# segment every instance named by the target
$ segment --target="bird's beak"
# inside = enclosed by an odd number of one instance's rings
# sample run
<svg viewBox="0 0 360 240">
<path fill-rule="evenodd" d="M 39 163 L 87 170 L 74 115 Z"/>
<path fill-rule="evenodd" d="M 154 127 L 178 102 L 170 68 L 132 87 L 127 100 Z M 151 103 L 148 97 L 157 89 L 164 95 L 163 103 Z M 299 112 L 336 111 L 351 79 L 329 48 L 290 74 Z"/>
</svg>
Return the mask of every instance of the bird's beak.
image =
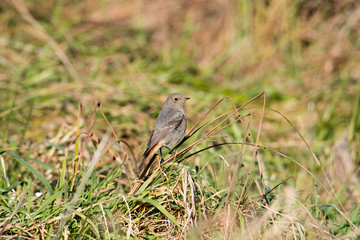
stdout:
<svg viewBox="0 0 360 240">
<path fill-rule="evenodd" d="M 185 100 L 189 100 L 191 98 L 187 97 L 186 96 Z"/>
</svg>

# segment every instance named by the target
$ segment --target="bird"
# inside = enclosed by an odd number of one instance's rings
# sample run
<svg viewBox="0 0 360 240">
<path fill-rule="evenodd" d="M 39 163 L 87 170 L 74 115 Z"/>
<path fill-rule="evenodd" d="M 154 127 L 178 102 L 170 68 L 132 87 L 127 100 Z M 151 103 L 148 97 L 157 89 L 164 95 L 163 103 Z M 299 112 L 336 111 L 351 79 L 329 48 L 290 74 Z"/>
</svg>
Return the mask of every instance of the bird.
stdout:
<svg viewBox="0 0 360 240">
<path fill-rule="evenodd" d="M 152 163 L 152 158 L 157 151 L 163 147 L 167 148 L 172 146 L 176 146 L 182 139 L 185 133 L 187 124 L 186 115 L 185 116 L 184 105 L 189 98 L 179 93 L 174 93 L 168 96 L 158 116 L 153 129 L 150 135 L 145 152 L 142 154 L 143 159 L 137 168 L 136 172 L 140 180 L 145 176 L 147 171 L 150 167 Z"/>
</svg>

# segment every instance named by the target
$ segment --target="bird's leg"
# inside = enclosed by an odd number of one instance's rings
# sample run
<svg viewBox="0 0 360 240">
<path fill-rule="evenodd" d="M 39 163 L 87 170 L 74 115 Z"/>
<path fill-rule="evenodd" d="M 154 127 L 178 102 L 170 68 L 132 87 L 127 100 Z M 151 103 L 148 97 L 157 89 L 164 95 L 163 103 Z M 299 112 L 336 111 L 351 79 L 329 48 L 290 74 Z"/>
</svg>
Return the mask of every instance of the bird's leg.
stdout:
<svg viewBox="0 0 360 240">
<path fill-rule="evenodd" d="M 163 159 L 162 152 L 162 148 L 160 148 L 159 152 L 160 150 L 160 154 L 162 160 Z"/>
<path fill-rule="evenodd" d="M 160 153 L 161 159 L 163 162 L 162 148 L 160 148 Z M 166 146 L 162 146 L 166 148 L 170 151 L 169 154 L 170 154 L 172 150 L 168 147 Z"/>
<path fill-rule="evenodd" d="M 161 161 L 159 157 L 159 155 L 156 155 L 157 160 L 159 167 L 160 174 L 162 179 L 162 181 L 164 181 L 163 176 L 164 174 L 166 178 L 167 178 L 166 174 L 162 171 L 161 165 Z"/>
</svg>

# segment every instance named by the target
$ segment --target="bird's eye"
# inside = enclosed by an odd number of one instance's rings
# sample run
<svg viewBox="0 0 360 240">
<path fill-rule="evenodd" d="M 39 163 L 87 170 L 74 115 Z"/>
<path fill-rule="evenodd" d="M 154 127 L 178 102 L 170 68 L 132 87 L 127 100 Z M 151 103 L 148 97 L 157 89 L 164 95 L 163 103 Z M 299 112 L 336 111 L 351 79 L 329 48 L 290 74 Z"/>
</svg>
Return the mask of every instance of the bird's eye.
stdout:
<svg viewBox="0 0 360 240">
<path fill-rule="evenodd" d="M 177 100 L 178 102 L 178 98 L 174 98 L 175 103 Z"/>
</svg>

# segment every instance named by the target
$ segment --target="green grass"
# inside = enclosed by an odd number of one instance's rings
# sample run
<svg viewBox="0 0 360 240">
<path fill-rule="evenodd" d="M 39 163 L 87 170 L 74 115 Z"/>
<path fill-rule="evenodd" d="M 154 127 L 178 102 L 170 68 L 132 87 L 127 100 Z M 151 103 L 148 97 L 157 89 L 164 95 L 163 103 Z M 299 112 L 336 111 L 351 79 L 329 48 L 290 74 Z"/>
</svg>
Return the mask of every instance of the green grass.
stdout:
<svg viewBox="0 0 360 240">
<path fill-rule="evenodd" d="M 360 123 L 359 24 L 356 17 L 360 7 L 356 2 L 255 1 L 194 2 L 190 5 L 184 1 L 119 2 L 110 0 L 95 3 L 87 0 L 69 1 L 25 2 L 16 0 L 0 2 L 0 176 L 0 234 L 2 239 L 272 239 L 357 239 L 360 235 L 359 139 Z M 208 138 L 201 140 L 223 120 L 225 116 L 203 127 L 178 148 L 179 155 L 165 155 L 160 174 L 157 162 L 141 186 L 134 172 L 163 102 L 170 93 L 179 92 L 191 98 L 185 106 L 188 122 L 187 133 L 218 100 L 228 95 L 238 109 L 264 90 L 266 94 L 265 106 L 274 110 L 266 109 L 262 117 L 263 95 L 239 110 L 243 122 L 237 121 Z M 225 98 L 197 127 L 233 110 L 232 104 Z M 92 143 L 90 133 L 94 133 L 106 146 Z M 237 120 L 236 113 L 217 128 Z M 139 187 L 135 194 L 130 193 L 138 183 Z M 254 144 L 258 139 L 258 147 L 254 156 Z M 103 114 L 96 106 L 98 100 Z"/>
</svg>

